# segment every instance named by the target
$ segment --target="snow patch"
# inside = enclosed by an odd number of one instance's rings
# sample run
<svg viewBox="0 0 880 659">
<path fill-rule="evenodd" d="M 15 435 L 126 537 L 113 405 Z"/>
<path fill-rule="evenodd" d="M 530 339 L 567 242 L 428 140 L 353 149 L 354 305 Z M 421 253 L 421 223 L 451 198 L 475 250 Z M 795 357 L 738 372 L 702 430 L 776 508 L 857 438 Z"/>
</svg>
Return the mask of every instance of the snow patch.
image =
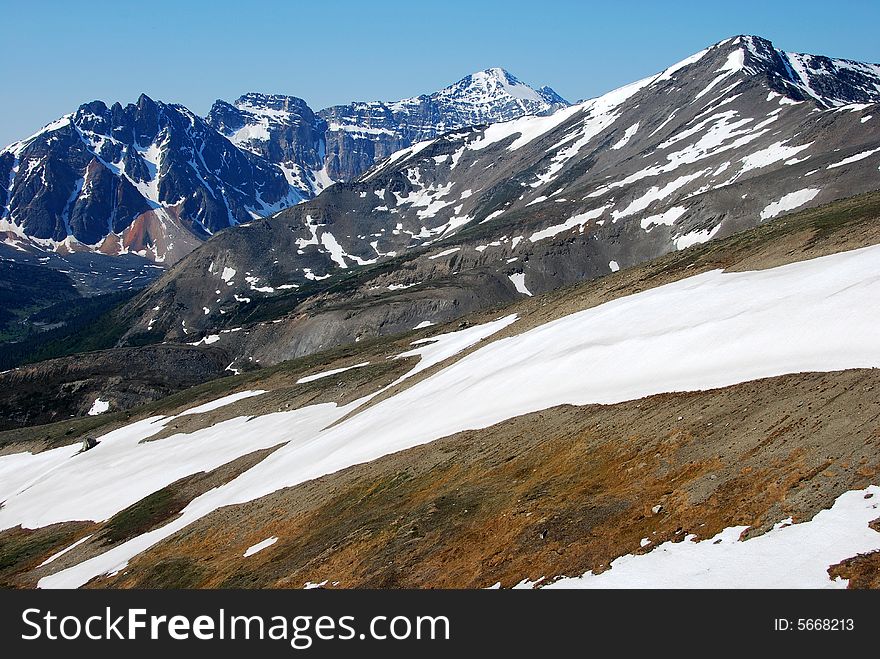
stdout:
<svg viewBox="0 0 880 659">
<path fill-rule="evenodd" d="M 278 541 L 277 537 L 273 536 L 251 546 L 247 548 L 247 549 L 242 556 L 246 558 L 255 554 L 265 549 L 274 544 Z"/>
<path fill-rule="evenodd" d="M 93 416 L 99 415 L 108 411 L 109 409 L 109 401 L 104 401 L 99 398 L 96 398 L 86 415 Z"/>
<path fill-rule="evenodd" d="M 761 221 L 772 218 L 784 212 L 795 209 L 807 203 L 816 197 L 821 191 L 815 188 L 808 188 L 784 195 L 781 199 L 768 205 L 765 209 L 760 212 Z"/>
<path fill-rule="evenodd" d="M 350 370 L 367 366 L 371 363 L 369 361 L 351 366 L 334 369 L 303 377 L 297 380 L 296 384 L 303 384 L 341 373 Z"/>
<path fill-rule="evenodd" d="M 533 295 L 528 289 L 525 284 L 525 273 L 516 273 L 508 276 L 509 279 L 513 284 L 516 290 L 520 293 L 529 296 Z"/>
<path fill-rule="evenodd" d="M 609 569 L 599 574 L 585 573 L 582 577 L 564 578 L 544 587 L 549 588 L 664 588 L 679 589 L 702 588 L 752 589 L 773 588 L 847 588 L 847 580 L 831 579 L 828 574 L 829 567 L 854 556 L 880 550 L 880 534 L 867 525 L 880 515 L 880 487 L 872 485 L 865 489 L 846 492 L 838 497 L 830 509 L 820 511 L 811 521 L 792 525 L 790 518 L 776 525 L 765 534 L 745 540 L 739 539 L 748 526 L 728 527 L 711 538 L 695 542 L 695 535 L 689 535 L 681 542 L 667 541 L 646 554 L 623 556 L 612 561 Z"/>
</svg>

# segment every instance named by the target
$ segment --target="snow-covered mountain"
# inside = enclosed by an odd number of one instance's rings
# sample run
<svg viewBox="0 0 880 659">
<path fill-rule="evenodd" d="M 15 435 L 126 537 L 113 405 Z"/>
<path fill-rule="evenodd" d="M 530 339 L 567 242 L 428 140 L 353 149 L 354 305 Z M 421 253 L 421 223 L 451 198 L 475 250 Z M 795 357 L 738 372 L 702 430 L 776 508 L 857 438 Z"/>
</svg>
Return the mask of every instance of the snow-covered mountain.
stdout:
<svg viewBox="0 0 880 659">
<path fill-rule="evenodd" d="M 266 160 L 239 149 L 185 107 L 156 102 L 142 94 L 136 104 L 107 106 L 99 100 L 89 103 L 0 153 L 0 180 L 8 182 L 0 191 L 0 230 L 6 242 L 19 249 L 34 247 L 63 252 L 94 251 L 106 254 L 138 253 L 160 261 L 175 261 L 213 232 L 284 209 L 303 198 L 290 186 L 279 168 Z"/>
<path fill-rule="evenodd" d="M 545 580 L 559 587 L 619 586 L 840 588 L 861 575 L 845 563 L 879 551 L 876 442 L 879 346 L 876 340 L 879 245 L 833 253 L 849 235 L 856 245 L 878 240 L 869 215 L 857 222 L 825 221 L 825 237 L 792 237 L 765 226 L 760 239 L 727 240 L 719 251 L 736 272 L 717 270 L 707 249 L 688 265 L 665 259 L 630 279 L 622 272 L 596 303 L 600 282 L 472 318 L 473 322 L 356 346 L 215 384 L 132 412 L 130 419 L 78 424 L 58 444 L 18 440 L 0 458 L 0 534 L 26 538 L 35 549 L 13 553 L 2 575 L 17 587 L 301 587 L 309 582 L 336 587 L 528 587 Z M 99 441 L 85 452 L 72 435 L 85 431 Z"/>
<path fill-rule="evenodd" d="M 291 183 L 310 196 L 316 194 L 334 182 L 352 180 L 380 160 L 405 147 L 456 129 L 511 120 L 522 116 L 546 114 L 569 104 L 548 86 L 535 90 L 500 68 L 493 68 L 470 75 L 440 91 L 392 102 L 374 101 L 335 106 L 314 113 L 303 100 L 295 97 L 249 93 L 230 103 L 218 99 L 207 118 L 209 123 L 239 147 L 261 155 L 283 167 Z"/>
<path fill-rule="evenodd" d="M 268 315 L 280 321 L 269 330 L 256 330 L 234 352 L 273 362 L 376 334 L 406 331 L 419 322 L 446 322 L 471 311 L 610 273 L 657 256 L 753 227 L 787 212 L 880 188 L 880 66 L 782 53 L 761 37 L 741 36 L 725 40 L 643 80 L 551 114 L 456 130 L 396 152 L 350 183 L 337 184 L 316 198 L 241 230 L 227 231 L 202 247 L 131 306 L 133 339 L 149 330 L 166 341 L 216 333 Z"/>
<path fill-rule="evenodd" d="M 880 315 L 880 66 L 780 52 L 764 39 L 744 35 L 723 41 L 647 78 L 551 114 L 458 128 L 402 148 L 356 177 L 275 215 L 217 232 L 145 290 L 76 338 L 84 352 L 0 372 L 0 544 L 0 587 L 283 588 L 688 587 L 879 588 L 880 584 L 880 345 L 876 338 Z M 115 217 L 136 213 L 138 198 L 159 206 L 175 200 L 188 176 L 204 176 L 203 190 L 224 191 L 194 160 L 214 148 L 274 172 L 283 190 L 328 167 L 317 117 L 295 99 L 249 99 L 219 109 L 212 120 L 239 145 L 184 113 L 163 123 L 145 106 L 141 121 L 100 123 L 108 109 L 97 106 L 8 151 L 24 190 L 52 196 L 68 162 L 86 167 L 64 209 L 95 199 L 103 167 L 116 175 Z M 80 211 L 52 229 L 93 230 Z M 75 158 L 36 157 L 65 147 Z M 14 263 L 18 282 L 33 270 Z M 309 160 L 300 172 L 283 164 Z M 14 244 L 28 240 L 9 228 Z"/>
<path fill-rule="evenodd" d="M 500 68 L 471 75 L 442 91 L 392 103 L 355 103 L 314 113 L 303 100 L 289 96 L 246 94 L 231 104 L 218 100 L 204 120 L 182 106 L 156 102 L 142 95 L 136 104 L 108 106 L 96 100 L 0 152 L 0 203 L 0 233 L 7 248 L 63 252 L 90 251 L 108 254 L 136 253 L 159 262 L 173 263 L 215 231 L 271 214 L 313 196 L 336 181 L 351 179 L 396 150 L 456 128 L 551 111 L 567 103 L 550 89 L 533 90 Z"/>
<path fill-rule="evenodd" d="M 569 104 L 548 86 L 536 90 L 524 84 L 504 69 L 493 68 L 473 74 L 438 92 L 394 102 L 372 102 L 330 107 L 318 113 L 327 123 L 325 167 L 328 175 L 334 180 L 351 181 L 375 163 L 401 149 L 447 132 L 474 126 L 507 121 L 529 115 L 547 114 Z"/>
<path fill-rule="evenodd" d="M 313 112 L 304 100 L 290 96 L 249 93 L 230 103 L 220 100 L 215 102 L 206 118 L 206 122 L 241 149 L 261 156 L 280 166 L 291 184 L 304 195 L 311 197 L 333 182 L 321 174 L 324 164 L 325 122 Z"/>
</svg>

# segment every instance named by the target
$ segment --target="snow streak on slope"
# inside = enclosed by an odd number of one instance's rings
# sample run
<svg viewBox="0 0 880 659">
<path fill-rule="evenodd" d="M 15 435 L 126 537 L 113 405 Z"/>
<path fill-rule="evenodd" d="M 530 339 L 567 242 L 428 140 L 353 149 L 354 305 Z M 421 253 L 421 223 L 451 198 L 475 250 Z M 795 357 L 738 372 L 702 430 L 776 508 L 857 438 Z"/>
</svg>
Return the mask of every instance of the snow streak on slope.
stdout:
<svg viewBox="0 0 880 659">
<path fill-rule="evenodd" d="M 880 486 L 871 486 L 863 490 L 846 492 L 838 498 L 831 509 L 820 511 L 811 521 L 795 524 L 785 520 L 763 535 L 743 541 L 738 540 L 748 526 L 729 527 L 711 538 L 695 543 L 692 535 L 677 543 L 667 542 L 642 555 L 628 555 L 613 560 L 608 571 L 595 575 L 589 572 L 580 577 L 561 579 L 545 587 L 550 588 L 846 588 L 847 580 L 831 580 L 827 572 L 829 567 L 855 555 L 880 549 L 880 534 L 868 526 L 880 513 Z"/>
<path fill-rule="evenodd" d="M 365 362 L 355 365 L 321 372 L 298 379 L 296 383 L 299 384 L 307 383 L 313 381 L 341 373 L 352 369 L 361 368 L 369 365 L 371 362 Z"/>
<path fill-rule="evenodd" d="M 234 480 L 195 499 L 173 522 L 76 566 L 40 580 L 41 587 L 77 587 L 97 575 L 120 569 L 129 559 L 218 507 L 252 500 L 280 489 L 461 431 L 487 427 L 502 420 L 561 404 L 615 403 L 661 392 L 709 389 L 786 373 L 880 366 L 880 344 L 876 340 L 880 278 L 877 273 L 880 245 L 758 272 L 727 273 L 713 271 L 578 312 L 511 337 L 494 341 L 408 388 L 326 429 L 327 423 L 346 415 L 358 402 L 343 408 L 327 405 L 259 417 L 235 426 L 240 442 L 289 443 Z M 40 525 L 67 519 L 96 518 L 94 488 L 85 496 L 76 496 L 76 485 L 101 476 L 105 463 L 59 468 L 33 487 L 10 498 L 0 514 L 0 527 Z M 439 362 L 510 324 L 515 316 L 440 337 L 408 354 L 421 354 L 423 361 L 412 373 Z M 133 436 L 151 432 L 149 420 L 115 432 Z M 217 433 L 217 426 L 188 435 L 182 441 L 195 444 Z M 325 421 L 297 424 L 295 414 L 319 416 Z M 77 458 L 86 458 L 108 443 L 111 432 L 98 448 Z M 59 488 L 76 499 L 58 498 Z M 26 456 L 7 456 L 27 464 Z M 176 463 L 178 457 L 169 453 L 167 460 Z M 138 478 L 133 473 L 121 482 Z"/>
</svg>

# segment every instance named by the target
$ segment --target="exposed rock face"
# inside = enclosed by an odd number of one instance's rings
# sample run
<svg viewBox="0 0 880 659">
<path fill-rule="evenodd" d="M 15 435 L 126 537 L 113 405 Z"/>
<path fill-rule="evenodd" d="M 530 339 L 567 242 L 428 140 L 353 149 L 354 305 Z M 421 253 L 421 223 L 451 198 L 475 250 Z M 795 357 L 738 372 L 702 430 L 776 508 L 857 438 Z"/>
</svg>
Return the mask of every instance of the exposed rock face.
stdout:
<svg viewBox="0 0 880 659">
<path fill-rule="evenodd" d="M 180 390 L 222 376 L 228 361 L 223 350 L 185 346 L 148 346 L 140 348 L 124 348 L 54 359 L 0 374 L 0 430 L 60 421 L 86 414 L 98 398 L 109 403 L 109 411 L 125 410 L 163 397 Z"/>
<path fill-rule="evenodd" d="M 184 108 L 140 98 L 136 105 L 91 103 L 0 153 L 0 203 L 0 256 L 19 249 L 136 254 L 167 263 L 177 261 L 218 230 L 274 213 L 339 181 L 350 183 L 311 205 L 285 211 L 271 222 L 290 228 L 283 238 L 259 239 L 264 253 L 232 259 L 219 242 L 216 264 L 229 260 L 229 267 L 261 282 L 246 288 L 265 294 L 270 279 L 288 287 L 313 283 L 339 269 L 375 263 L 490 221 L 480 232 L 488 238 L 475 257 L 483 266 L 505 238 L 512 250 L 538 246 L 541 252 L 561 239 L 566 246 L 551 262 L 518 256 L 522 274 L 536 291 L 597 274 L 775 217 L 786 210 L 872 189 L 877 178 L 872 147 L 877 138 L 880 66 L 781 51 L 759 37 L 737 37 L 723 41 L 646 80 L 571 107 L 549 88 L 532 89 L 502 69 L 483 70 L 435 93 L 394 102 L 354 103 L 313 112 L 301 98 L 247 94 L 232 104 L 218 101 L 205 122 Z M 226 305 L 233 290 L 206 283 L 200 303 L 185 313 L 199 314 L 203 329 L 217 321 L 202 309 Z M 533 240 L 515 225 L 550 232 Z M 570 228 L 582 229 L 579 247 L 572 247 Z"/>
<path fill-rule="evenodd" d="M 317 116 L 302 99 L 290 96 L 250 93 L 241 97 L 231 104 L 221 100 L 215 102 L 206 118 L 208 123 L 240 148 L 259 155 L 281 166 L 291 184 L 309 196 L 323 187 L 314 174 L 322 169 L 323 163 L 325 122 Z"/>
<path fill-rule="evenodd" d="M 338 180 L 350 180 L 396 150 L 456 128 L 548 112 L 567 104 L 549 88 L 534 91 L 500 68 L 475 74 L 439 92 L 392 103 L 356 103 L 315 113 L 301 98 L 250 93 L 231 103 L 217 101 L 204 121 L 182 106 L 156 102 L 143 95 L 132 105 L 88 103 L 0 154 L 0 237 L 19 249 L 98 252 L 106 254 L 140 254 L 157 262 L 173 263 L 216 231 L 276 212 L 315 195 Z"/>
<path fill-rule="evenodd" d="M 327 108 L 318 114 L 327 122 L 326 166 L 328 175 L 334 180 L 351 181 L 372 165 L 402 148 L 461 128 L 507 121 L 529 115 L 545 114 L 567 106 L 568 102 L 547 86 L 536 91 L 503 69 L 493 68 L 473 74 L 438 92 L 395 102 L 355 103 Z"/>
<path fill-rule="evenodd" d="M 762 39 L 740 36 L 718 44 L 650 78 L 552 114 L 456 131 L 406 148 L 352 182 L 337 184 L 316 198 L 274 216 L 216 236 L 130 305 L 132 341 L 150 326 L 168 341 L 197 336 L 260 321 L 284 319 L 261 330 L 260 353 L 273 362 L 360 338 L 407 330 L 423 322 L 445 322 L 474 310 L 600 276 L 688 246 L 736 233 L 789 212 L 880 188 L 880 106 L 848 103 L 842 93 L 860 98 L 865 88 L 844 75 L 833 96 L 811 96 L 821 73 L 798 76 L 780 64 L 785 58 Z M 880 67 L 836 61 L 836 68 L 866 76 Z"/>
<path fill-rule="evenodd" d="M 568 102 L 547 86 L 535 91 L 503 69 L 494 68 L 475 73 L 440 91 L 394 102 L 359 102 L 331 107 L 314 114 L 303 100 L 295 97 L 252 93 L 244 95 L 231 104 L 218 99 L 207 118 L 207 122 L 241 148 L 257 153 L 282 166 L 292 183 L 309 195 L 316 194 L 333 182 L 352 180 L 380 160 L 403 148 L 453 130 L 514 119 L 528 115 L 545 114 L 566 106 Z"/>
<path fill-rule="evenodd" d="M 2 227 L 6 239 L 22 248 L 39 247 L 63 251 L 99 251 L 105 253 L 139 253 L 160 261 L 177 259 L 215 231 L 282 209 L 302 199 L 291 188 L 279 167 L 258 156 L 239 149 L 184 107 L 156 102 L 142 94 L 136 104 L 107 106 L 99 100 L 89 103 L 0 154 L 0 178 L 9 182 L 2 194 Z"/>
</svg>

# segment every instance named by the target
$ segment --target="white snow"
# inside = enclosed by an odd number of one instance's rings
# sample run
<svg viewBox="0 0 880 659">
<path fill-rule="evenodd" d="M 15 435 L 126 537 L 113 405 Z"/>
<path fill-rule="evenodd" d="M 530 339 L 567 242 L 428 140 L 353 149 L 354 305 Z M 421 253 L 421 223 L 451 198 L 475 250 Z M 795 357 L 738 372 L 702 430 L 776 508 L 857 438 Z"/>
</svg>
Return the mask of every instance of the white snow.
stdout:
<svg viewBox="0 0 880 659">
<path fill-rule="evenodd" d="M 628 128 L 621 139 L 613 145 L 611 147 L 612 150 L 617 150 L 621 148 L 626 145 L 635 134 L 639 127 L 639 122 L 637 122 Z"/>
<path fill-rule="evenodd" d="M 433 326 L 436 324 L 434 323 L 426 320 L 419 323 L 415 326 L 412 328 L 415 330 L 421 329 Z"/>
<path fill-rule="evenodd" d="M 296 384 L 301 384 L 306 383 L 327 377 L 353 369 L 360 368 L 367 366 L 371 363 L 369 362 L 365 362 L 351 366 L 334 369 L 303 377 L 297 380 Z"/>
<path fill-rule="evenodd" d="M 247 548 L 243 555 L 245 558 L 253 555 L 274 544 L 278 541 L 277 537 L 273 536 L 251 546 Z"/>
<path fill-rule="evenodd" d="M 813 199 L 819 194 L 820 190 L 815 188 L 808 188 L 784 195 L 781 199 L 768 205 L 760 214 L 761 220 L 770 219 L 784 212 L 795 209 L 807 203 Z"/>
<path fill-rule="evenodd" d="M 93 534 L 89 534 L 63 549 L 52 555 L 40 564 L 38 567 L 43 567 L 53 562 L 57 559 L 89 540 Z"/>
<path fill-rule="evenodd" d="M 742 159 L 742 167 L 739 173 L 741 174 L 751 170 L 762 168 L 779 161 L 794 158 L 792 157 L 811 146 L 812 142 L 803 145 L 795 146 L 786 146 L 783 141 L 774 144 L 747 156 Z"/>
<path fill-rule="evenodd" d="M 699 230 L 685 234 L 675 239 L 676 250 L 681 250 L 685 249 L 693 245 L 705 243 L 713 237 L 717 233 L 721 226 L 721 224 L 717 224 L 713 229 Z"/>
<path fill-rule="evenodd" d="M 875 336 L 880 321 L 878 264 L 880 245 L 755 272 L 709 272 L 603 304 L 483 345 L 395 394 L 362 409 L 363 400 L 341 407 L 329 403 L 260 417 L 234 419 L 184 436 L 139 443 L 165 426 L 154 418 L 106 434 L 95 449 L 71 458 L 62 454 L 43 458 L 43 467 L 36 471 L 30 464 L 41 455 L 20 454 L 0 457 L 0 488 L 7 488 L 6 473 L 21 483 L 17 468 L 30 470 L 29 484 L 15 489 L 0 512 L 0 529 L 22 524 L 28 528 L 71 519 L 103 519 L 185 474 L 209 469 L 208 458 L 227 450 L 213 462 L 227 463 L 232 455 L 288 442 L 254 467 L 228 483 L 197 498 L 165 526 L 119 544 L 99 556 L 40 580 L 40 587 L 77 587 L 95 576 L 123 568 L 131 558 L 221 506 L 250 501 L 280 489 L 465 430 L 484 428 L 506 419 L 563 404 L 610 404 L 668 391 L 704 390 L 787 373 L 880 367 L 880 345 Z M 516 315 L 421 341 L 401 356 L 422 357 L 405 378 L 438 364 L 512 324 Z"/>
<path fill-rule="evenodd" d="M 724 65 L 716 71 L 719 75 L 708 85 L 694 97 L 694 101 L 700 99 L 715 87 L 720 82 L 743 68 L 745 54 L 742 47 L 730 53 Z"/>
<path fill-rule="evenodd" d="M 797 524 L 785 520 L 763 535 L 745 540 L 739 539 L 746 526 L 728 527 L 712 538 L 696 542 L 691 534 L 680 542 L 666 542 L 645 554 L 623 556 L 612 561 L 609 569 L 600 574 L 587 573 L 580 577 L 560 579 L 544 588 L 737 588 L 846 588 L 847 580 L 831 580 L 827 571 L 829 567 L 855 555 L 880 550 L 880 534 L 869 527 L 868 523 L 880 516 L 880 487 L 872 485 L 865 489 L 847 492 L 841 495 L 830 509 L 820 511 L 812 520 Z"/>
<path fill-rule="evenodd" d="M 198 346 L 199 345 L 209 345 L 217 342 L 220 340 L 220 336 L 216 334 L 211 334 L 213 335 L 208 335 L 196 342 L 189 342 L 188 345 Z"/>
<path fill-rule="evenodd" d="M 620 270 L 620 267 L 617 261 L 613 260 L 609 261 L 609 268 L 612 272 L 616 272 Z"/>
<path fill-rule="evenodd" d="M 331 232 L 323 232 L 321 236 L 321 243 L 328 251 L 332 260 L 342 269 L 347 269 L 348 265 L 344 258 L 346 254 L 342 247 L 335 238 Z"/>
<path fill-rule="evenodd" d="M 93 416 L 99 415 L 108 411 L 109 409 L 109 401 L 104 401 L 99 398 L 96 398 L 86 415 Z"/>
<path fill-rule="evenodd" d="M 427 257 L 431 260 L 441 258 L 450 255 L 459 251 L 462 247 L 454 247 L 445 250 L 437 254 Z"/>
<path fill-rule="evenodd" d="M 649 231 L 655 225 L 661 225 L 672 226 L 674 222 L 684 215 L 686 208 L 681 206 L 675 206 L 662 213 L 642 218 L 640 225 L 642 229 Z"/>
<path fill-rule="evenodd" d="M 233 403 L 245 399 L 266 393 L 266 390 L 249 390 L 232 394 L 198 406 L 187 410 L 177 415 L 178 417 L 188 415 L 205 413 Z"/>
<path fill-rule="evenodd" d="M 868 158 L 876 153 L 880 152 L 880 148 L 877 148 L 859 153 L 832 164 L 827 167 L 827 169 L 831 169 L 847 165 Z"/>
<path fill-rule="evenodd" d="M 228 139 L 238 146 L 245 147 L 250 141 L 265 142 L 269 141 L 270 137 L 267 120 L 263 119 L 260 123 L 252 124 L 246 124 L 232 134 Z"/>
<path fill-rule="evenodd" d="M 550 238 L 578 226 L 582 231 L 586 223 L 601 216 L 607 210 L 608 205 L 573 216 L 561 224 L 551 226 L 534 233 L 529 237 L 529 241 L 534 243 L 544 239 Z M 514 239 L 513 248 L 518 241 Z"/>
<path fill-rule="evenodd" d="M 641 89 L 652 82 L 653 78 L 646 78 L 606 93 L 599 97 L 559 110 L 548 116 L 530 116 L 511 121 L 492 124 L 486 128 L 481 138 L 468 144 L 468 149 L 482 149 L 514 135 L 519 135 L 506 149 L 510 151 L 516 150 L 549 132 L 571 118 L 579 114 L 584 116 L 580 133 L 574 132 L 550 150 L 560 147 L 569 140 L 576 139 L 571 149 L 565 156 L 563 160 L 571 157 L 593 137 L 612 124 L 617 117 L 616 109 Z"/>
<path fill-rule="evenodd" d="M 236 273 L 235 269 L 228 267 L 224 267 L 224 268 L 221 274 L 221 279 L 229 284 Z"/>
<path fill-rule="evenodd" d="M 672 79 L 677 72 L 686 67 L 699 61 L 704 55 L 708 53 L 710 49 L 706 49 L 696 53 L 681 61 L 669 67 L 658 75 L 653 82 L 659 82 Z"/>
<path fill-rule="evenodd" d="M 679 177 L 663 186 L 664 187 L 653 186 L 647 190 L 644 194 L 633 200 L 625 209 L 618 211 L 616 210 L 611 213 L 615 222 L 619 219 L 642 211 L 648 208 L 654 202 L 668 197 L 678 190 L 692 181 L 704 175 L 706 172 L 702 170 L 697 172 Z"/>
<path fill-rule="evenodd" d="M 525 284 L 525 273 L 516 273 L 508 276 L 509 279 L 513 284 L 516 290 L 520 293 L 529 296 L 533 295 L 528 289 Z"/>
</svg>

